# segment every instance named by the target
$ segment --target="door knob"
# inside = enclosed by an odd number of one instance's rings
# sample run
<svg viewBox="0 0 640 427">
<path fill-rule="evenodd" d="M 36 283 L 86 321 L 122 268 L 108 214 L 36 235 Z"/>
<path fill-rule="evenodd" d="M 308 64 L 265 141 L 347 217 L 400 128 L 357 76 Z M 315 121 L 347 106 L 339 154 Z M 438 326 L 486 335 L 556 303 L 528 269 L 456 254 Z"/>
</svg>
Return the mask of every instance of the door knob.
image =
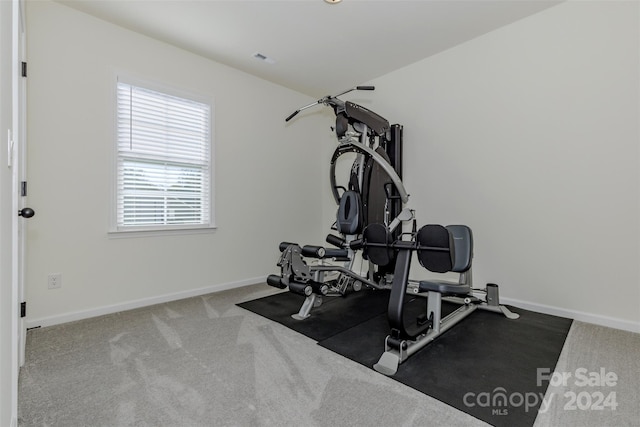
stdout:
<svg viewBox="0 0 640 427">
<path fill-rule="evenodd" d="M 35 215 L 35 211 L 33 209 L 26 207 L 19 211 L 19 216 L 21 216 L 25 218 L 30 218 L 34 216 Z"/>
</svg>

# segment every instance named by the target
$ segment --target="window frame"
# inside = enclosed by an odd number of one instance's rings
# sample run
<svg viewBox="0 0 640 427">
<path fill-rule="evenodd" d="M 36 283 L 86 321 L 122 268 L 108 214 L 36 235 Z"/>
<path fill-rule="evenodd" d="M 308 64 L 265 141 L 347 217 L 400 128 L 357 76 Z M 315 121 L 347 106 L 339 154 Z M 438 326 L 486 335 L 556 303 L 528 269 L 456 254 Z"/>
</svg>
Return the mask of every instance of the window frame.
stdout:
<svg viewBox="0 0 640 427">
<path fill-rule="evenodd" d="M 214 231 L 217 227 L 215 220 L 215 156 L 214 119 L 215 105 L 212 97 L 207 96 L 138 77 L 126 73 L 116 72 L 112 87 L 112 136 L 110 142 L 112 146 L 110 214 L 108 233 L 110 237 L 131 237 L 161 235 L 205 233 Z M 186 99 L 209 105 L 209 160 L 208 186 L 209 190 L 208 223 L 196 224 L 160 224 L 123 226 L 118 224 L 118 198 L 119 194 L 118 175 L 118 166 L 120 158 L 118 146 L 118 83 L 123 83 L 168 95 Z"/>
</svg>

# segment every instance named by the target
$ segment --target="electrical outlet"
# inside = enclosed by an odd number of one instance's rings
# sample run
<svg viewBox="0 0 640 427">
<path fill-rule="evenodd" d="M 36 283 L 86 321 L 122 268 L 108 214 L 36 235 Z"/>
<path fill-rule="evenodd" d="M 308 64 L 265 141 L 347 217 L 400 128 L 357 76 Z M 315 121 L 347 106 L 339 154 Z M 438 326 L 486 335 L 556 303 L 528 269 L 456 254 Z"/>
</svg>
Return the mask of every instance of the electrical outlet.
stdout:
<svg viewBox="0 0 640 427">
<path fill-rule="evenodd" d="M 61 288 L 62 284 L 62 277 L 61 273 L 55 273 L 53 274 L 49 274 L 48 277 L 48 289 L 57 289 Z"/>
</svg>

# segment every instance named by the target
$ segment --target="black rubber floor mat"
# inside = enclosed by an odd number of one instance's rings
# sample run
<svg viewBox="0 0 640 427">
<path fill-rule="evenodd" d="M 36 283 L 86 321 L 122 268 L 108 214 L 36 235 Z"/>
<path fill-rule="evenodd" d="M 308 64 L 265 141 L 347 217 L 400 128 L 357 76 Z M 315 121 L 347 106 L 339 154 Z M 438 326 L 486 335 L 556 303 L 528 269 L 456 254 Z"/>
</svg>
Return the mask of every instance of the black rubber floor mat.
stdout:
<svg viewBox="0 0 640 427">
<path fill-rule="evenodd" d="M 398 381 L 495 426 L 532 426 L 543 400 L 549 382 L 537 380 L 539 369 L 553 372 L 572 322 L 568 319 L 512 308 L 521 317 L 516 320 L 510 320 L 500 314 L 478 310 L 401 364 L 393 378 Z M 372 368 L 384 351 L 384 340 L 390 330 L 384 314 L 320 342 L 320 345 L 366 366 Z"/>
<path fill-rule="evenodd" d="M 376 316 L 386 313 L 389 296 L 389 291 L 366 289 L 359 292 L 350 293 L 345 296 L 323 297 L 323 303 L 318 307 L 313 308 L 310 317 L 304 320 L 295 320 L 290 315 L 298 313 L 306 297 L 288 292 L 282 293 L 238 304 L 239 306 L 283 325 L 317 341 L 321 341 L 343 331 L 360 324 Z"/>
<path fill-rule="evenodd" d="M 538 382 L 538 370 L 549 372 L 554 370 L 572 321 L 569 319 L 513 308 L 521 317 L 516 320 L 510 320 L 500 314 L 478 310 L 401 364 L 397 372 L 392 378 L 477 418 L 496 426 L 532 426 L 540 408 L 544 408 L 543 398 L 549 382 Z M 305 298 L 289 293 L 283 293 L 239 304 L 239 306 L 282 324 L 317 341 L 322 346 L 370 368 L 376 363 L 384 350 L 384 339 L 390 331 L 386 316 L 388 291 L 363 291 L 343 297 L 330 298 L 321 306 L 314 309 L 310 318 L 298 322 L 289 316 L 298 311 Z M 423 299 L 417 298 L 408 303 L 407 311 L 412 314 L 421 311 L 425 303 Z M 456 308 L 453 304 L 443 303 L 443 316 Z"/>
</svg>

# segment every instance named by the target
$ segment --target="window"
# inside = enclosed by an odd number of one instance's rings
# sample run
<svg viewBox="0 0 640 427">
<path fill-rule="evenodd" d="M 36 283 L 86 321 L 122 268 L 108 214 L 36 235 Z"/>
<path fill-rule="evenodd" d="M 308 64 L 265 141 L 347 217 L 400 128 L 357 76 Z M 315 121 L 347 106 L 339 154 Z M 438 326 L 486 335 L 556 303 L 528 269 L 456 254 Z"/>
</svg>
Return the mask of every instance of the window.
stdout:
<svg viewBox="0 0 640 427">
<path fill-rule="evenodd" d="M 211 123 L 211 104 L 194 99 L 176 96 L 128 83 L 119 78 L 117 85 L 117 154 L 115 231 L 157 230 L 213 227 L 212 208 Z"/>
</svg>

